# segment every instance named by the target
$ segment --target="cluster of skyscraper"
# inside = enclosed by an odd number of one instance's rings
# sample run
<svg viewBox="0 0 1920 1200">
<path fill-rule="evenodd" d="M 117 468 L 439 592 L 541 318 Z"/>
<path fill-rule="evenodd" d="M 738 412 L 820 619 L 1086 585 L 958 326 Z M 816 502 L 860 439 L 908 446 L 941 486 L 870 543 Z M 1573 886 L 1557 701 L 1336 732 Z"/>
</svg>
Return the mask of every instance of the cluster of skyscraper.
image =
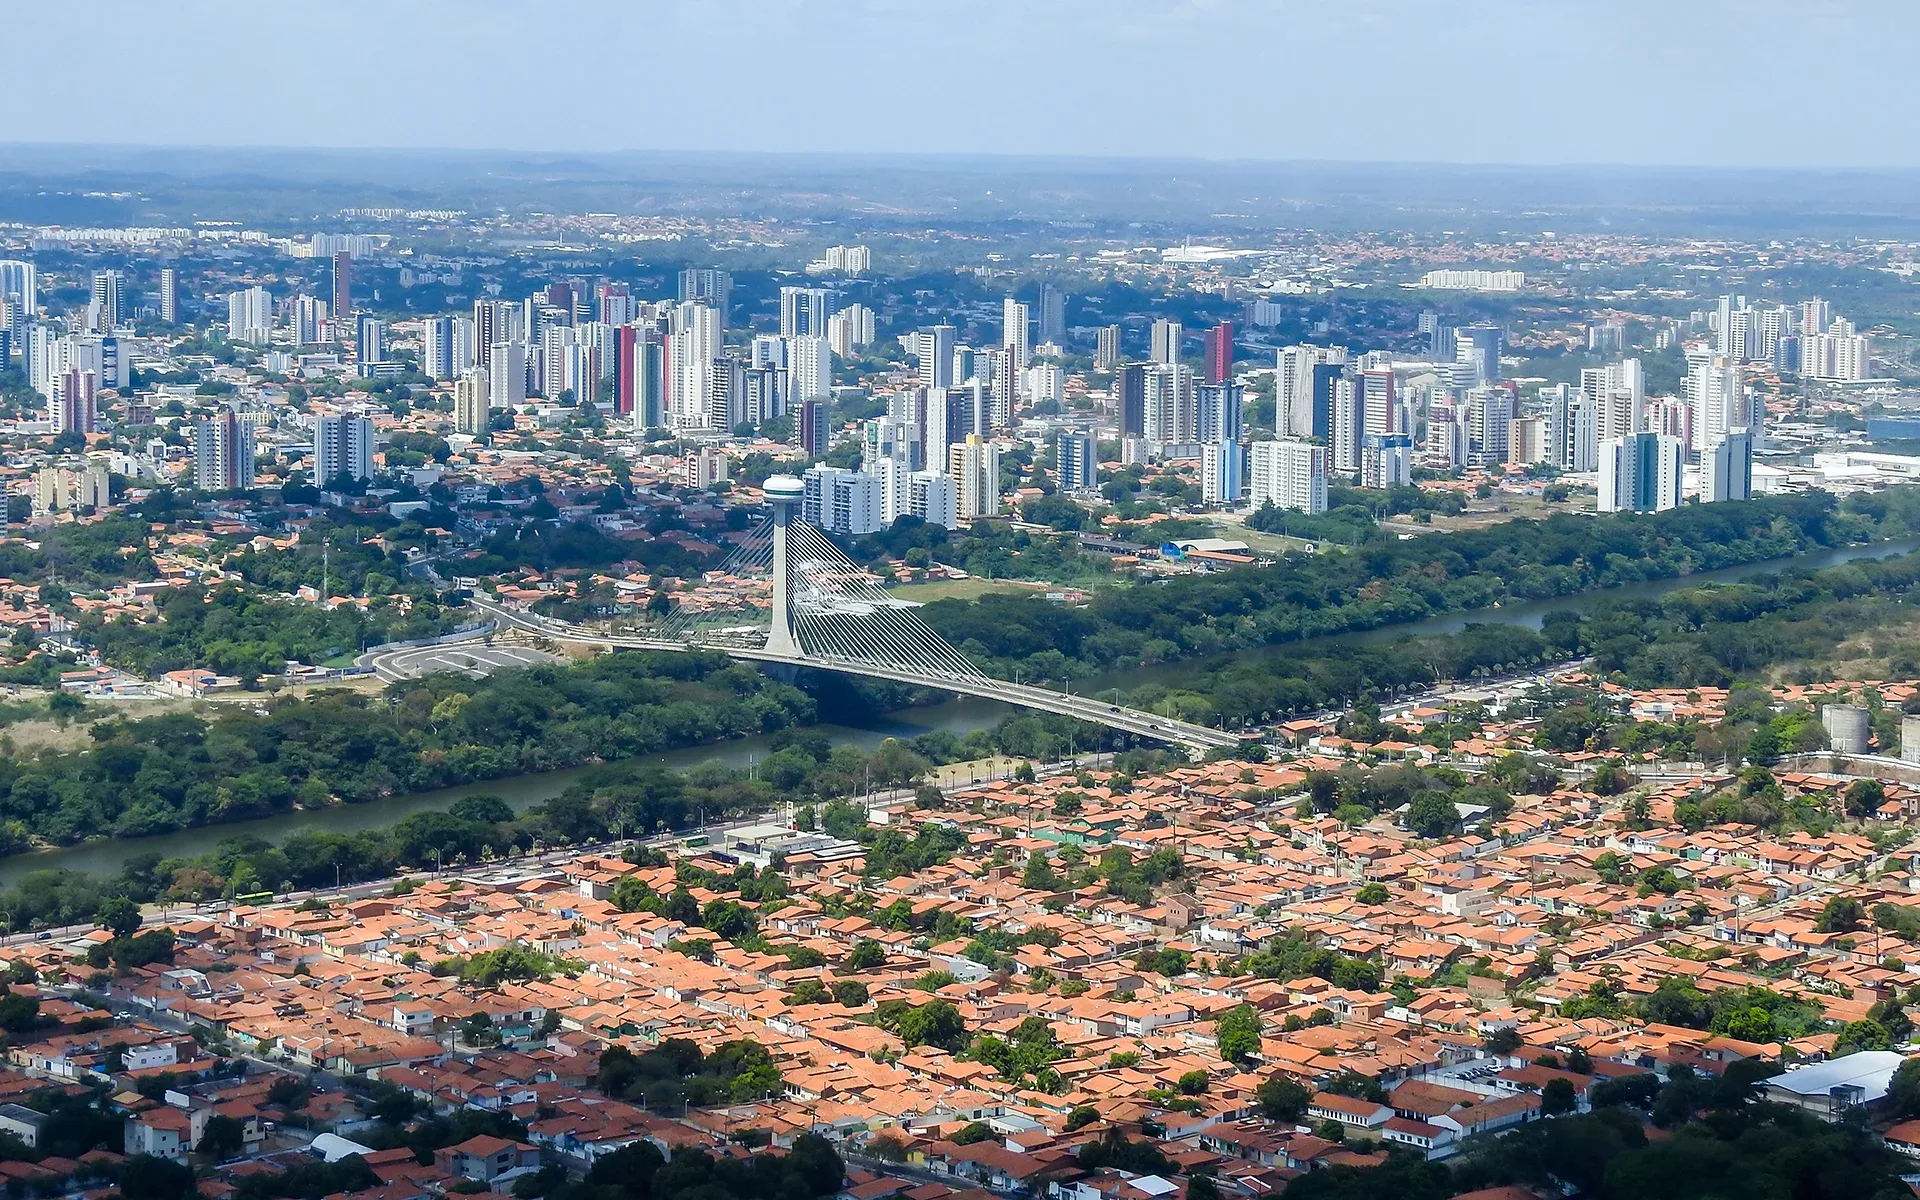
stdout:
<svg viewBox="0 0 1920 1200">
<path fill-rule="evenodd" d="M 732 280 L 725 270 L 691 269 L 681 272 L 678 300 L 650 302 L 635 298 L 626 284 L 560 281 L 521 301 L 477 300 L 471 316 L 430 318 L 422 331 L 422 371 L 437 378 L 457 380 L 456 427 L 472 435 L 486 431 L 493 411 L 521 404 L 531 396 L 605 403 L 640 429 L 670 428 L 678 432 L 722 434 L 789 414 L 807 401 L 830 399 L 834 356 L 850 359 L 874 340 L 874 315 L 862 305 L 847 305 L 829 288 L 783 287 L 779 333 L 757 335 L 745 346 L 724 343 Z"/>
<path fill-rule="evenodd" d="M 1714 351 L 1736 362 L 1770 364 L 1775 370 L 1797 374 L 1810 379 L 1843 382 L 1859 381 L 1872 377 L 1868 339 L 1855 331 L 1852 323 L 1833 314 L 1826 300 L 1812 299 L 1793 306 L 1752 307 L 1744 296 L 1722 295 L 1714 312 L 1704 315 L 1714 337 Z"/>
<path fill-rule="evenodd" d="M 30 385 L 46 399 L 48 421 L 55 432 L 93 433 L 96 429 L 97 393 L 102 388 L 124 388 L 129 381 L 129 360 L 122 352 L 121 338 L 132 320 L 123 273 L 117 270 L 98 271 L 93 274 L 88 305 L 70 318 L 64 327 L 36 322 L 39 277 L 33 263 L 0 260 L 0 363 L 7 362 L 16 350 L 21 354 Z M 163 295 L 170 291 L 171 279 L 163 281 Z"/>
</svg>

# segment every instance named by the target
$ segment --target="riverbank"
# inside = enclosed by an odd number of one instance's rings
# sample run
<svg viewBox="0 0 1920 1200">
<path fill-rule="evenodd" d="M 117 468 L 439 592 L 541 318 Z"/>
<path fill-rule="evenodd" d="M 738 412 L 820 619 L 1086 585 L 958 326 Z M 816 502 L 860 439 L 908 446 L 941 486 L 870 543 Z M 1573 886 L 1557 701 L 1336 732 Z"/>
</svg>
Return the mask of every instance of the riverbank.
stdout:
<svg viewBox="0 0 1920 1200">
<path fill-rule="evenodd" d="M 36 870 L 72 870 L 95 875 L 115 875 L 130 861 L 147 856 L 187 859 L 210 853 L 229 838 L 256 838 L 275 844 L 301 833 L 354 834 L 387 827 L 415 813 L 443 811 L 467 796 L 498 795 L 517 813 L 560 796 L 593 765 L 542 772 L 534 772 L 393 796 L 365 803 L 296 810 L 239 821 L 204 825 L 147 837 L 98 838 L 70 846 L 0 858 L 0 884 L 9 884 Z M 1173 688 L 1228 666 L 1292 658 L 1344 644 L 1373 645 L 1409 636 L 1444 636 L 1474 625 L 1512 625 L 1538 629 L 1547 615 L 1601 602 L 1651 598 L 1704 583 L 1727 582 L 1788 570 L 1818 570 L 1862 559 L 1890 557 L 1920 548 L 1920 538 L 1905 538 L 1877 543 L 1831 548 L 1684 576 L 1650 581 L 1536 602 L 1446 614 L 1403 624 L 1291 642 L 1257 651 L 1146 667 L 1075 682 L 1090 691 L 1118 687 L 1127 692 L 1152 685 Z M 977 699 L 957 699 L 873 715 L 854 724 L 820 723 L 797 728 L 788 736 L 822 737 L 834 744 L 869 750 L 889 738 L 908 739 L 939 731 L 959 736 L 995 726 L 1022 711 L 1001 703 Z M 728 767 L 750 766 L 770 753 L 775 734 L 714 742 L 618 760 L 680 772 L 709 762 Z"/>
<path fill-rule="evenodd" d="M 76 844 L 0 858 L 0 885 L 10 885 L 33 871 L 70 870 L 97 875 L 117 875 L 129 861 L 148 855 L 185 859 L 209 854 L 228 839 L 255 838 L 276 844 L 301 833 L 354 834 L 385 828 L 417 813 L 444 811 L 461 799 L 473 796 L 497 796 L 518 813 L 558 797 L 600 763 L 418 792 L 370 802 L 291 811 L 241 821 L 199 826 L 147 837 L 100 837 Z M 926 708 L 879 715 L 859 724 L 823 723 L 794 728 L 785 737 L 824 737 L 834 744 L 870 750 L 890 738 L 903 740 L 942 731 L 961 735 L 996 724 L 1012 711 L 1006 704 L 965 698 Z M 710 764 L 730 768 L 751 767 L 772 752 L 773 734 L 686 747 L 619 761 L 682 771 Z M 943 771 L 966 770 L 966 762 L 944 766 Z M 1001 759 L 997 770 L 1008 770 L 1013 759 Z"/>
</svg>

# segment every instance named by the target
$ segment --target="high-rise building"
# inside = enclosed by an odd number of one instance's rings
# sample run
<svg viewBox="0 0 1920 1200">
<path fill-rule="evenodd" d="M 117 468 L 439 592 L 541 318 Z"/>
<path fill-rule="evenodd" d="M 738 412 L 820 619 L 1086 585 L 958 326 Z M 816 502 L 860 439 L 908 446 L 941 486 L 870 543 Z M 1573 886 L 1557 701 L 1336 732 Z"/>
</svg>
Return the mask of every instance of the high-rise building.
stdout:
<svg viewBox="0 0 1920 1200">
<path fill-rule="evenodd" d="M 355 351 L 356 363 L 367 364 L 385 361 L 385 322 L 368 314 L 362 313 L 355 316 Z"/>
<path fill-rule="evenodd" d="M 1332 378 L 1328 429 L 1329 465 L 1331 470 L 1344 473 L 1357 471 L 1360 466 L 1360 439 L 1366 433 L 1365 410 L 1365 383 L 1360 375 L 1342 367 Z"/>
<path fill-rule="evenodd" d="M 496 408 L 512 407 L 524 404 L 527 398 L 527 361 L 525 344 L 517 340 L 494 343 L 488 356 L 487 372 L 491 388 L 490 405 Z"/>
<path fill-rule="evenodd" d="M 668 353 L 667 409 L 669 420 L 676 429 L 729 429 L 727 407 L 715 402 L 722 397 L 714 390 L 715 364 L 722 351 L 723 327 L 716 309 L 704 303 L 690 301 L 679 304 L 673 311 Z"/>
<path fill-rule="evenodd" d="M 317 418 L 314 439 L 314 482 L 319 486 L 331 485 L 343 476 L 354 481 L 364 481 L 372 477 L 373 425 L 370 416 L 350 413 L 325 413 Z"/>
<path fill-rule="evenodd" d="M 1014 382 L 1014 395 L 1019 396 L 1025 381 L 1025 374 L 1031 362 L 1032 344 L 1028 305 L 1008 297 L 1003 302 L 1003 328 L 1002 345 L 1009 355 L 1009 366 Z"/>
<path fill-rule="evenodd" d="M 719 312 L 722 326 L 730 304 L 732 281 L 728 271 L 715 268 L 688 268 L 681 271 L 679 277 L 678 299 L 683 303 L 693 302 L 707 304 Z"/>
<path fill-rule="evenodd" d="M 1456 360 L 1466 365 L 1471 375 L 1471 386 L 1482 386 L 1498 382 L 1501 378 L 1500 358 L 1503 345 L 1503 333 L 1499 327 L 1475 326 L 1458 330 L 1455 335 Z"/>
<path fill-rule="evenodd" d="M 494 347 L 505 342 L 518 342 L 516 308 L 511 302 L 489 299 L 480 299 L 475 301 L 472 318 L 472 342 L 475 365 L 492 370 L 492 356 Z"/>
<path fill-rule="evenodd" d="M 854 246 L 834 246 L 827 249 L 822 264 L 827 271 L 861 274 L 870 269 L 871 259 L 871 252 L 869 247 L 862 245 Z"/>
<path fill-rule="evenodd" d="M 1181 347 L 1182 329 L 1180 323 L 1166 319 L 1156 319 L 1152 326 L 1150 356 L 1152 363 L 1170 364 L 1179 361 Z"/>
<path fill-rule="evenodd" d="M 1145 436 L 1145 365 L 1138 363 L 1117 363 L 1114 368 L 1113 396 L 1120 435 L 1124 438 Z"/>
<path fill-rule="evenodd" d="M 352 279 L 352 255 L 345 251 L 338 251 L 332 257 L 331 275 L 332 293 L 332 311 L 343 322 L 353 314 Z"/>
<path fill-rule="evenodd" d="M 1813 334 L 1828 331 L 1832 321 L 1831 307 L 1828 301 L 1817 298 L 1801 302 L 1800 309 L 1799 328 L 1803 334 Z M 4 274 L 0 274 L 0 291 L 5 291 Z M 0 273 L 4 272 L 6 264 L 0 262 Z"/>
<path fill-rule="evenodd" d="M 1431 405 L 1428 417 L 1427 434 L 1422 450 L 1429 464 L 1444 471 L 1465 465 L 1470 454 L 1470 441 L 1464 413 L 1449 401 L 1436 401 Z"/>
<path fill-rule="evenodd" d="M 826 289 L 790 286 L 780 288 L 780 334 L 786 337 L 826 337 L 829 317 L 831 293 Z"/>
<path fill-rule="evenodd" d="M 1801 357 L 1800 374 L 1807 378 L 1845 382 L 1864 380 L 1871 377 L 1871 356 L 1869 340 L 1865 336 L 1857 334 L 1852 323 L 1844 318 L 1836 318 L 1825 331 L 1808 333 L 1801 338 L 1800 351 Z"/>
<path fill-rule="evenodd" d="M 1361 438 L 1360 473 L 1360 487 L 1386 489 L 1411 485 L 1412 444 L 1409 435 L 1392 433 L 1384 434 L 1368 433 Z"/>
<path fill-rule="evenodd" d="M 1095 370 L 1110 370 L 1119 364 L 1121 357 L 1120 351 L 1121 327 L 1115 323 L 1100 328 L 1097 334 L 1094 366 Z"/>
<path fill-rule="evenodd" d="M 1244 406 L 1244 389 L 1238 384 L 1228 380 L 1200 386 L 1196 390 L 1196 437 L 1202 444 L 1240 441 Z"/>
<path fill-rule="evenodd" d="M 33 510 L 40 515 L 56 511 L 102 510 L 110 503 L 110 474 L 106 464 L 94 462 L 78 468 L 47 466 L 41 468 L 37 474 Z"/>
<path fill-rule="evenodd" d="M 228 294 L 228 337 L 230 341 L 261 345 L 265 344 L 271 339 L 272 312 L 272 300 L 266 289 L 256 286 Z"/>
<path fill-rule="evenodd" d="M 1060 435 L 1056 449 L 1058 482 L 1062 492 L 1085 493 L 1094 491 L 1097 485 L 1098 463 L 1097 441 L 1092 434 L 1084 431 L 1065 431 Z"/>
<path fill-rule="evenodd" d="M 872 310 L 863 305 L 853 304 L 828 318 L 827 336 L 834 353 L 844 359 L 853 358 L 875 341 L 875 317 Z"/>
<path fill-rule="evenodd" d="M 464 434 L 477 435 L 486 433 L 490 427 L 491 385 L 485 368 L 473 367 L 461 374 L 455 385 L 454 412 L 456 432 Z"/>
<path fill-rule="evenodd" d="M 240 419 L 232 409 L 222 408 L 213 416 L 195 420 L 193 439 L 195 486 L 202 491 L 217 492 L 250 490 L 254 485 L 254 446 L 253 425 Z"/>
<path fill-rule="evenodd" d="M 803 400 L 799 406 L 797 421 L 800 444 L 804 454 L 811 459 L 823 458 L 831 448 L 829 421 L 830 400 L 823 396 Z"/>
<path fill-rule="evenodd" d="M 1204 442 L 1201 448 L 1201 484 L 1204 503 L 1211 506 L 1233 506 L 1239 503 L 1243 491 L 1244 451 L 1238 441 Z"/>
<path fill-rule="evenodd" d="M 621 283 L 603 283 L 598 290 L 598 318 L 604 324 L 616 327 L 626 325 L 636 319 L 637 307 L 628 285 Z"/>
<path fill-rule="evenodd" d="M 636 408 L 639 370 L 639 346 L 642 331 L 636 326 L 624 324 L 609 329 L 610 343 L 608 355 L 613 383 L 612 409 L 618 415 L 632 416 Z"/>
<path fill-rule="evenodd" d="M 655 329 L 641 329 L 631 339 L 630 381 L 631 415 L 635 429 L 644 430 L 663 428 L 668 425 L 667 407 L 669 363 L 669 339 Z M 624 340 L 619 344 L 624 349 L 629 343 Z"/>
<path fill-rule="evenodd" d="M 1281 437 L 1325 439 L 1329 436 L 1332 380 L 1347 359 L 1346 349 L 1299 345 L 1282 349 L 1276 357 L 1276 425 Z"/>
<path fill-rule="evenodd" d="M 930 523 L 950 529 L 957 527 L 957 498 L 953 479 L 945 473 L 934 471 L 911 472 L 907 478 L 907 513 Z"/>
<path fill-rule="evenodd" d="M 1056 284 L 1050 281 L 1043 281 L 1040 285 L 1039 296 L 1038 333 L 1040 343 L 1063 344 L 1066 335 L 1065 302 L 1065 292 Z"/>
<path fill-rule="evenodd" d="M 1731 357 L 1723 353 L 1697 356 L 1688 379 L 1688 393 L 1693 406 L 1693 449 L 1701 453 L 1714 449 L 1731 429 L 1754 426 L 1742 379 L 1742 367 Z"/>
<path fill-rule="evenodd" d="M 1163 446 L 1189 446 L 1198 443 L 1198 409 L 1191 369 L 1182 364 L 1155 365 L 1145 373 L 1144 409 L 1144 436 L 1151 442 Z"/>
<path fill-rule="evenodd" d="M 1231 322 L 1222 322 L 1207 331 L 1205 342 L 1205 361 L 1204 370 L 1206 382 L 1216 384 L 1225 382 L 1232 377 L 1234 350 L 1234 329 Z"/>
<path fill-rule="evenodd" d="M 1399 432 L 1398 409 L 1395 394 L 1394 377 L 1391 369 L 1362 370 L 1359 382 L 1362 393 L 1363 427 L 1365 433 L 1380 434 Z"/>
<path fill-rule="evenodd" d="M 332 333 L 327 302 L 316 297 L 303 295 L 296 298 L 293 315 L 293 327 L 296 345 L 307 346 L 332 342 Z"/>
<path fill-rule="evenodd" d="M 921 329 L 915 337 L 920 370 L 920 386 L 924 388 L 944 388 L 954 386 L 953 363 L 956 330 L 954 326 L 942 324 Z"/>
<path fill-rule="evenodd" d="M 45 396 L 51 397 L 54 377 L 66 368 L 63 357 L 64 350 L 68 343 L 52 326 L 35 324 L 29 327 L 23 353 L 30 386 Z"/>
<path fill-rule="evenodd" d="M 70 369 L 55 377 L 53 392 L 49 404 L 49 417 L 55 433 L 68 433 L 90 434 L 97 431 L 96 393 L 99 378 L 93 372 Z"/>
<path fill-rule="evenodd" d="M 879 482 L 874 476 L 846 469 L 826 466 L 812 466 L 803 473 L 802 519 L 829 532 L 861 536 L 881 529 L 881 496 Z"/>
<path fill-rule="evenodd" d="M 558 403 L 571 386 L 569 380 L 577 372 L 568 370 L 574 364 L 569 361 L 577 347 L 576 329 L 568 325 L 555 323 L 544 326 L 541 330 L 538 365 L 533 373 L 540 382 L 539 391 L 546 399 Z M 575 392 L 576 401 L 581 397 Z"/>
<path fill-rule="evenodd" d="M 420 360 L 422 373 L 436 380 L 447 380 L 455 377 L 454 352 L 454 318 L 442 316 L 426 318 L 422 323 Z"/>
<path fill-rule="evenodd" d="M 786 357 L 791 394 L 798 401 L 827 397 L 832 394 L 832 352 L 826 336 L 794 336 L 787 339 Z"/>
<path fill-rule="evenodd" d="M 1599 447 L 1598 511 L 1662 511 L 1679 505 L 1683 475 L 1683 448 L 1678 437 L 1648 432 L 1604 440 Z"/>
<path fill-rule="evenodd" d="M 21 260 L 0 260 L 0 300 L 13 299 L 21 305 L 22 320 L 31 322 L 37 312 L 37 269 L 35 264 Z"/>
<path fill-rule="evenodd" d="M 1276 441 L 1256 441 L 1250 446 L 1249 498 L 1255 509 L 1268 505 L 1315 514 L 1327 511 L 1327 448 L 1303 440 L 1284 439 Z"/>
<path fill-rule="evenodd" d="M 109 332 L 119 326 L 126 311 L 124 304 L 124 274 L 118 270 L 102 270 L 93 273 L 90 309 L 90 327 L 95 332 Z"/>
<path fill-rule="evenodd" d="M 1536 416 L 1522 416 L 1511 419 L 1509 426 L 1509 445 L 1507 463 L 1527 465 L 1550 461 L 1550 445 L 1545 418 Z"/>
<path fill-rule="evenodd" d="M 159 287 L 159 315 L 162 322 L 168 324 L 177 324 L 180 318 L 177 269 L 169 267 L 161 269 Z"/>
<path fill-rule="evenodd" d="M 1472 451 L 1483 464 L 1505 463 L 1509 457 L 1512 419 L 1515 413 L 1514 395 L 1507 387 L 1484 386 L 1472 389 L 1467 396 L 1467 423 Z"/>
<path fill-rule="evenodd" d="M 1025 374 L 1025 393 L 1032 403 L 1039 404 L 1050 402 L 1057 404 L 1064 399 L 1064 375 L 1059 364 L 1052 362 L 1039 362 L 1030 367 Z"/>
<path fill-rule="evenodd" d="M 1702 451 L 1699 499 L 1702 503 L 1747 500 L 1752 493 L 1753 438 L 1745 428 L 1729 431 L 1712 450 Z"/>
<path fill-rule="evenodd" d="M 948 457 L 949 474 L 954 482 L 956 517 L 963 521 L 998 514 L 1000 498 L 998 448 L 977 434 L 968 434 L 963 441 L 950 445 Z"/>
</svg>

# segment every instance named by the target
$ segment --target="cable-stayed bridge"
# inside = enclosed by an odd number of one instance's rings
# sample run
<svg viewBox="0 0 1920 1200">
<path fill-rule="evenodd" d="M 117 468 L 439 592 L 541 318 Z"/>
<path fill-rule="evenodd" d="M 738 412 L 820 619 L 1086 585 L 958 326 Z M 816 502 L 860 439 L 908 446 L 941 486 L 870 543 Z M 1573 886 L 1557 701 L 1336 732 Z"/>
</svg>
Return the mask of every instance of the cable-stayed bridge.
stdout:
<svg viewBox="0 0 1920 1200">
<path fill-rule="evenodd" d="M 559 622 L 475 598 L 473 605 L 498 623 L 557 640 L 611 647 L 675 651 L 706 648 L 738 659 L 833 671 L 984 698 L 1095 723 L 1142 737 L 1202 751 L 1238 743 L 1236 735 L 1081 695 L 988 677 L 914 612 L 918 605 L 895 597 L 837 548 L 819 529 L 795 517 L 804 492 L 800 479 L 775 475 L 764 484 L 774 515 L 693 591 L 682 595 L 674 608 L 634 627 L 603 630 Z"/>
</svg>

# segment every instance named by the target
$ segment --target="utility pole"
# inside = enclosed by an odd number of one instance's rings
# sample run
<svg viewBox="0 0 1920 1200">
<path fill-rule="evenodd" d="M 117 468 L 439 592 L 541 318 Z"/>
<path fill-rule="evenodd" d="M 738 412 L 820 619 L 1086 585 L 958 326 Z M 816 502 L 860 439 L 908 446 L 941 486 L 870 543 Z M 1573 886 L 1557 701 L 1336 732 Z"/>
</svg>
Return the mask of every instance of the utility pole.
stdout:
<svg viewBox="0 0 1920 1200">
<path fill-rule="evenodd" d="M 323 542 L 323 573 L 318 602 L 320 607 L 324 609 L 329 589 L 330 579 L 330 546 L 331 540 L 330 535 Z"/>
</svg>

